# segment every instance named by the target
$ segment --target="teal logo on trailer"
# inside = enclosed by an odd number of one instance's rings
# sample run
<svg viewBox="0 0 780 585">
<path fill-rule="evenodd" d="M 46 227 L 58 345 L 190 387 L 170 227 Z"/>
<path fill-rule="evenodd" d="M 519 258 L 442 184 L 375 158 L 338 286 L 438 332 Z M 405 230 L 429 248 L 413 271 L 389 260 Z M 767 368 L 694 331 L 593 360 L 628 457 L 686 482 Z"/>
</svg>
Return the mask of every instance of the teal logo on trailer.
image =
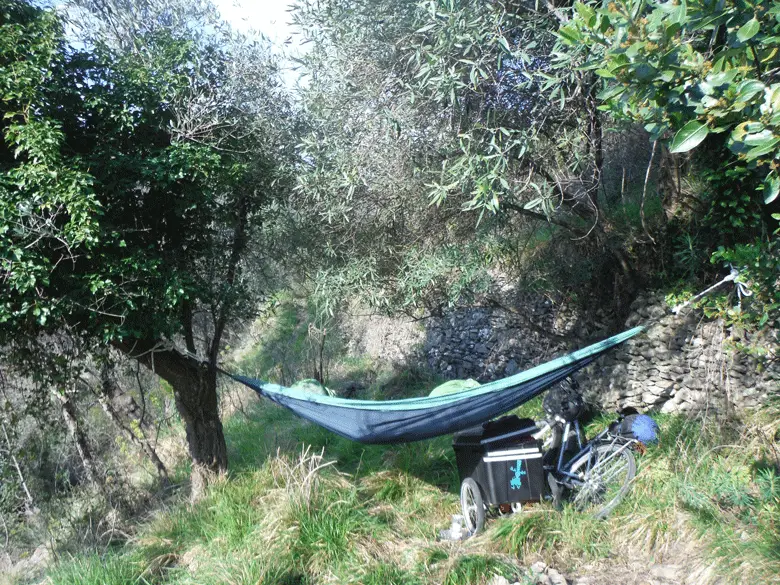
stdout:
<svg viewBox="0 0 780 585">
<path fill-rule="evenodd" d="M 510 470 L 514 472 L 514 477 L 510 480 L 510 484 L 511 488 L 516 489 L 520 489 L 522 484 L 522 477 L 528 473 L 522 469 L 522 460 L 518 459 L 516 462 L 516 467 L 510 467 Z"/>
</svg>

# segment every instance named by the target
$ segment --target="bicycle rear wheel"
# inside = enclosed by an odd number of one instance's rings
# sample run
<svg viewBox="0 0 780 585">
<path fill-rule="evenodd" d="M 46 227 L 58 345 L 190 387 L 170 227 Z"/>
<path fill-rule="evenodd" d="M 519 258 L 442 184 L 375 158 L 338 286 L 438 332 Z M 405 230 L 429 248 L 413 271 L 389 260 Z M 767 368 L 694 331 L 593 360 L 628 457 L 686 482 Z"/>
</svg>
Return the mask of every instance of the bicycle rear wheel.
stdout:
<svg viewBox="0 0 780 585">
<path fill-rule="evenodd" d="M 611 443 L 598 445 L 572 463 L 569 469 L 571 473 L 582 473 L 582 483 L 572 488 L 573 493 L 572 502 L 578 510 L 588 513 L 600 519 L 606 518 L 614 509 L 629 490 L 631 482 L 636 474 L 636 462 L 628 445 Z"/>
</svg>

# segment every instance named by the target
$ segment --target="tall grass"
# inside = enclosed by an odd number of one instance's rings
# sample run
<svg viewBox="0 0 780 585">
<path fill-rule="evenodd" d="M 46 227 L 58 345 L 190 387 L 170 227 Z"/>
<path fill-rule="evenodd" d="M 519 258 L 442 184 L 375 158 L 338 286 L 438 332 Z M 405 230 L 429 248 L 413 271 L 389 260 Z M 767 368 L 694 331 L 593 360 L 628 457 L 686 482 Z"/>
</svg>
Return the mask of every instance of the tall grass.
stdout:
<svg viewBox="0 0 780 585">
<path fill-rule="evenodd" d="M 497 573 L 511 565 L 494 561 L 494 557 L 475 554 L 461 562 L 460 553 L 428 556 L 417 554 L 424 546 L 435 545 L 436 533 L 457 508 L 457 497 L 411 474 L 421 471 L 403 449 L 386 448 L 384 459 L 390 469 L 345 475 L 313 448 L 291 453 L 280 450 L 254 470 L 243 472 L 210 489 L 207 497 L 195 506 L 182 503 L 164 511 L 142 528 L 132 541 L 119 550 L 63 561 L 48 574 L 53 584 L 129 583 L 187 585 L 198 583 L 428 583 L 433 574 L 438 582 L 473 584 L 485 584 L 485 575 Z M 393 460 L 410 471 L 394 468 Z"/>
<path fill-rule="evenodd" d="M 92 554 L 79 557 L 72 557 L 56 566 L 50 571 L 48 576 L 52 583 L 59 585 L 125 585 L 139 582 L 141 574 L 140 567 L 136 564 L 128 561 L 127 557 L 114 553 L 107 553 L 102 555 Z"/>
<path fill-rule="evenodd" d="M 565 505 L 562 512 L 538 503 L 511 517 L 491 519 L 486 535 L 461 543 L 437 543 L 436 534 L 458 510 L 457 475 L 448 438 L 403 446 L 365 447 L 319 431 L 272 406 L 261 404 L 249 410 L 250 418 L 227 423 L 228 445 L 237 467 L 230 479 L 212 487 L 205 500 L 194 506 L 183 502 L 158 513 L 124 547 L 60 562 L 48 575 L 53 585 L 138 583 L 149 585 L 292 583 L 303 584 L 328 583 L 417 585 L 425 583 L 485 585 L 494 574 L 521 580 L 525 578 L 521 565 L 527 559 L 540 557 L 562 569 L 574 570 L 586 560 L 618 556 L 650 559 L 654 562 L 688 562 L 693 572 L 717 562 L 715 573 L 734 583 L 780 583 L 780 483 L 773 451 L 777 422 L 770 418 L 752 420 L 749 424 L 727 420 L 692 421 L 680 416 L 658 416 L 662 431 L 661 443 L 638 456 L 640 472 L 629 495 L 608 521 L 597 521 Z M 598 418 L 591 423 L 595 429 L 605 423 Z"/>
<path fill-rule="evenodd" d="M 545 505 L 495 524 L 490 535 L 499 549 L 522 556 L 537 554 L 555 562 L 574 566 L 582 561 L 618 553 L 628 557 L 645 554 L 657 559 L 668 559 L 704 569 L 714 561 L 717 574 L 727 576 L 732 583 L 780 583 L 780 482 L 775 437 L 779 424 L 776 415 L 752 416 L 749 421 L 703 419 L 692 420 L 682 416 L 658 415 L 662 431 L 660 443 L 638 456 L 639 472 L 631 491 L 609 520 L 599 521 L 577 513 L 566 505 L 560 514 Z M 604 421 L 596 419 L 594 427 Z"/>
<path fill-rule="evenodd" d="M 211 487 L 206 498 L 194 506 L 183 500 L 156 513 L 121 547 L 63 560 L 48 573 L 53 585 L 141 584 L 145 585 L 256 584 L 485 585 L 495 574 L 524 583 L 523 562 L 540 557 L 562 569 L 576 570 L 585 560 L 618 557 L 682 563 L 706 580 L 705 569 L 715 562 L 715 571 L 734 583 L 780 583 L 780 480 L 777 450 L 778 414 L 743 421 L 659 415 L 661 442 L 638 456 L 639 474 L 630 493 L 607 521 L 598 521 L 565 506 L 561 512 L 544 503 L 526 506 L 520 514 L 490 520 L 485 535 L 460 543 L 437 542 L 438 533 L 459 510 L 459 480 L 449 437 L 399 446 L 364 446 L 302 421 L 278 406 L 259 401 L 224 422 L 231 466 L 231 478 Z M 420 370 L 401 372 L 359 360 L 346 365 L 371 371 L 363 377 L 373 382 L 362 392 L 365 397 L 423 395 L 438 381 Z M 297 331 L 295 352 L 305 355 L 299 318 L 287 308 L 279 320 L 281 329 Z M 272 371 L 275 353 L 259 349 L 247 358 L 253 368 Z M 540 397 L 514 411 L 520 416 L 542 417 Z M 607 424 L 608 418 L 596 416 L 587 428 L 590 437 Z"/>
</svg>

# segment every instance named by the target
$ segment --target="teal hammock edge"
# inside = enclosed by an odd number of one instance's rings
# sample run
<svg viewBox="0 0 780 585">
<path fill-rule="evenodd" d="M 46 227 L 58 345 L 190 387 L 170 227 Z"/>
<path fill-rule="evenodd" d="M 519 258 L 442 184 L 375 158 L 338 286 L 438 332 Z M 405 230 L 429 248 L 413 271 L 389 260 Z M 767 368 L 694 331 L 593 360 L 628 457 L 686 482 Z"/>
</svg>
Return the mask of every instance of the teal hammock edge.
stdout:
<svg viewBox="0 0 780 585">
<path fill-rule="evenodd" d="M 639 326 L 626 331 L 571 353 L 514 375 L 453 394 L 433 397 L 429 396 L 385 401 L 350 399 L 309 393 L 305 391 L 242 376 L 231 376 L 236 380 L 253 386 L 258 384 L 264 393 L 277 394 L 298 400 L 324 405 L 362 410 L 383 411 L 403 411 L 437 407 L 454 404 L 487 394 L 504 390 L 524 383 L 569 365 L 602 353 L 622 343 L 644 331 L 645 327 Z"/>
</svg>

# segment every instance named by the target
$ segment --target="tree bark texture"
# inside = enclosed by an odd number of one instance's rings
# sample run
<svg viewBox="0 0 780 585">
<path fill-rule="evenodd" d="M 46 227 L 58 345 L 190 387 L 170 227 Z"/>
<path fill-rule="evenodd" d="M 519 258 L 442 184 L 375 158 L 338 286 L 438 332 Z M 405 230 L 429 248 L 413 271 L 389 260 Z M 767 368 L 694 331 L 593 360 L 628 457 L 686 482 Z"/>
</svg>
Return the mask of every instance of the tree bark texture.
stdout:
<svg viewBox="0 0 780 585">
<path fill-rule="evenodd" d="M 192 460 L 192 496 L 195 501 L 201 497 L 206 486 L 217 477 L 226 473 L 228 464 L 226 444 L 222 425 L 219 416 L 216 386 L 216 377 L 204 372 L 199 379 L 185 382 L 187 388 L 195 388 L 196 392 L 180 391 L 174 386 L 177 407 L 185 425 L 187 439 Z"/>
<path fill-rule="evenodd" d="M 192 501 L 200 500 L 206 486 L 217 477 L 226 473 L 228 464 L 226 443 L 220 419 L 216 380 L 217 369 L 170 349 L 158 349 L 159 344 L 152 342 L 139 342 L 132 344 L 116 341 L 115 346 L 130 357 L 138 360 L 172 386 L 177 410 L 185 426 L 186 437 L 192 462 Z"/>
<path fill-rule="evenodd" d="M 587 102 L 589 122 L 588 135 L 589 150 L 592 150 L 593 162 L 592 188 L 588 192 L 597 217 L 601 214 L 598 199 L 598 194 L 599 190 L 602 186 L 602 181 L 604 160 L 603 133 L 601 114 L 597 107 L 598 102 L 595 96 L 597 85 L 594 83 L 591 87 Z"/>
</svg>

